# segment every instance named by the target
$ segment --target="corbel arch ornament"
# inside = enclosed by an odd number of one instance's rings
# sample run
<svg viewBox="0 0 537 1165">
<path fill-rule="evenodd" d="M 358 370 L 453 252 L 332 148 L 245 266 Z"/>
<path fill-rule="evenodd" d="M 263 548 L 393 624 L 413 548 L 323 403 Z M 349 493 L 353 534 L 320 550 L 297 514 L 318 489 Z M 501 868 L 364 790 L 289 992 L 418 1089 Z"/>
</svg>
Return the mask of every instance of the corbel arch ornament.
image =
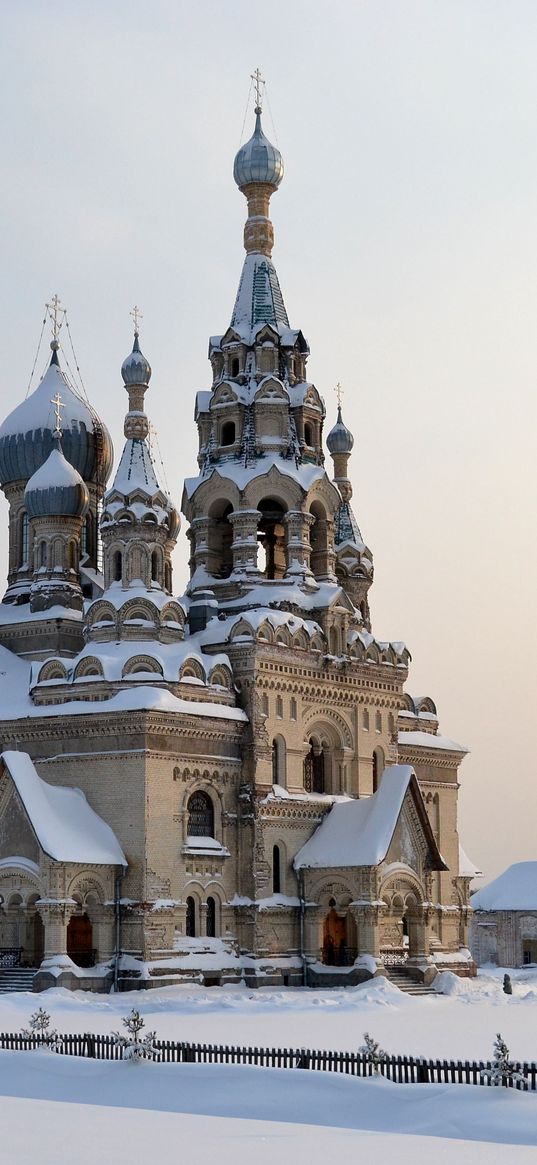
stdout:
<svg viewBox="0 0 537 1165">
<path fill-rule="evenodd" d="M 125 663 L 122 673 L 122 678 L 139 673 L 145 673 L 158 675 L 161 679 L 163 676 L 163 671 L 162 666 L 158 660 L 151 656 L 138 654 L 132 657 Z"/>
<path fill-rule="evenodd" d="M 316 708 L 305 715 L 303 723 L 305 740 L 308 742 L 313 735 L 321 738 L 328 735 L 331 747 L 336 749 L 341 748 L 354 749 L 354 743 L 351 728 L 339 713 L 332 709 L 321 715 Z"/>
<path fill-rule="evenodd" d="M 49 659 L 40 669 L 37 682 L 40 683 L 52 680 L 60 682 L 67 680 L 67 670 L 63 662 L 58 659 Z"/>
<path fill-rule="evenodd" d="M 108 624 L 116 626 L 118 617 L 116 609 L 110 603 L 100 600 L 96 600 L 90 607 L 87 613 L 87 624 L 91 627 L 97 623 L 104 624 Z"/>
<path fill-rule="evenodd" d="M 180 670 L 180 680 L 184 680 L 186 681 L 194 679 L 206 683 L 206 674 L 204 669 L 200 662 L 193 657 L 188 657 L 183 663 Z"/>
<path fill-rule="evenodd" d="M 421 906 L 427 899 L 425 888 L 416 874 L 411 868 L 401 864 L 394 865 L 392 864 L 382 877 L 379 890 L 379 896 L 391 909 L 395 904 L 395 899 L 402 899 L 405 910 L 412 906 Z"/>
<path fill-rule="evenodd" d="M 68 884 L 67 892 L 67 896 L 72 898 L 79 902 L 82 907 L 86 905 L 94 906 L 97 904 L 102 906 L 109 896 L 103 882 L 95 876 L 94 872 L 82 870 L 77 872 Z"/>
<path fill-rule="evenodd" d="M 75 681 L 81 678 L 88 676 L 102 677 L 104 673 L 101 660 L 97 657 L 93 656 L 87 656 L 76 665 L 73 677 Z"/>
</svg>

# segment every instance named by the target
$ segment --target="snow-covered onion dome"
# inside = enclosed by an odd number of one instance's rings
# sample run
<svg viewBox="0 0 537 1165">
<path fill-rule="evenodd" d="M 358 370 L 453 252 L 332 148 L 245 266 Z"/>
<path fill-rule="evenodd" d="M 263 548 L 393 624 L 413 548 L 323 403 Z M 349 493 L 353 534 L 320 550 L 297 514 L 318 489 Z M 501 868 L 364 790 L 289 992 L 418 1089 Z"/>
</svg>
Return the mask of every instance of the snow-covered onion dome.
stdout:
<svg viewBox="0 0 537 1165">
<path fill-rule="evenodd" d="M 56 516 L 84 517 L 89 505 L 89 495 L 83 480 L 78 472 L 64 457 L 59 440 L 56 440 L 55 445 L 44 464 L 32 475 L 25 489 L 25 507 L 29 518 Z"/>
<path fill-rule="evenodd" d="M 284 172 L 283 160 L 280 152 L 267 138 L 262 131 L 261 122 L 261 110 L 258 105 L 255 110 L 256 116 L 256 122 L 253 136 L 239 150 L 234 161 L 233 175 L 238 187 L 242 188 L 252 183 L 260 183 L 269 184 L 277 188 L 282 180 Z"/>
<path fill-rule="evenodd" d="M 354 437 L 342 420 L 341 406 L 338 406 L 337 422 L 327 435 L 326 442 L 330 454 L 334 455 L 340 453 L 350 454 L 353 448 L 354 442 Z"/>
<path fill-rule="evenodd" d="M 138 333 L 135 331 L 133 347 L 131 352 L 124 361 L 122 365 L 121 372 L 125 386 L 134 385 L 148 385 L 151 377 L 151 368 L 147 360 L 141 351 L 139 346 Z"/>
<path fill-rule="evenodd" d="M 104 483 L 109 475 L 113 460 L 113 448 L 110 435 L 94 410 L 72 388 L 58 364 L 57 341 L 51 341 L 52 358 L 48 369 L 34 392 L 13 410 L 0 427 L 0 485 L 4 486 L 16 481 L 27 481 L 46 461 L 54 447 L 54 410 L 50 400 L 59 392 L 64 406 L 62 413 L 62 441 L 66 459 L 78 472 L 86 482 Z"/>
</svg>

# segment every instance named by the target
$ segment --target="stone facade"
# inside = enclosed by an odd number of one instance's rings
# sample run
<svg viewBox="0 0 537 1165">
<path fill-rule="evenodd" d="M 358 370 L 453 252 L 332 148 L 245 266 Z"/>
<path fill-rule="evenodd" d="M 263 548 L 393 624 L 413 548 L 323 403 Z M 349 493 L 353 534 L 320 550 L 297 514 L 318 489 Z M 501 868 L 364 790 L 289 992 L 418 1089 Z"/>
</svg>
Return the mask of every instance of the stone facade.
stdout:
<svg viewBox="0 0 537 1165">
<path fill-rule="evenodd" d="M 40 565 L 25 558 L 24 496 L 36 459 L 48 457 L 37 423 L 18 439 L 14 413 L 0 430 L 0 481 L 11 503 L 9 588 L 0 612 L 0 650 L 11 692 L 1 711 L 0 840 L 0 947 L 39 967 L 35 984 L 137 987 L 191 977 L 209 982 L 312 983 L 355 982 L 404 962 L 416 977 L 429 980 L 443 963 L 466 974 L 475 970 L 467 951 L 470 872 L 460 864 L 457 824 L 458 768 L 466 749 L 441 736 L 432 700 L 415 701 L 405 690 L 411 658 L 404 644 L 374 638 L 369 604 L 374 562 L 352 511 L 348 463 L 354 441 L 340 414 L 326 441 L 334 461 L 333 481 L 326 472 L 322 437 L 326 406 L 314 385 L 306 381 L 307 341 L 289 322 L 272 257 L 271 199 L 284 173 L 280 156 L 263 135 L 259 111 L 254 136 L 236 158 L 235 176 L 248 204 L 244 265 L 230 327 L 210 341 L 212 389 L 197 395 L 198 475 L 185 481 L 182 508 L 189 525 L 191 576 L 184 596 L 173 598 L 171 556 L 179 527 L 178 510 L 158 482 L 147 441 L 145 401 L 151 370 L 136 341 L 121 371 L 129 399 L 123 455 L 102 503 L 103 574 L 99 574 L 95 546 L 83 542 L 83 516 L 42 513 L 47 501 L 39 497 L 39 527 L 75 543 L 68 567 L 85 600 L 82 618 L 56 589 L 54 611 L 31 610 L 30 596 Z M 76 838 L 65 860 L 52 854 L 27 789 L 16 778 L 17 752 L 32 758 L 39 798 L 50 789 L 82 790 L 90 810 L 111 829 L 124 861 L 78 861 Z M 310 866 L 302 856 L 337 806 L 338 818 L 359 801 L 371 814 L 371 827 L 349 860 L 334 852 L 322 865 Z M 106 452 L 83 479 L 92 508 L 103 494 Z M 25 445 L 16 481 L 2 443 Z M 388 837 L 380 802 L 392 816 Z M 53 349 L 53 377 L 58 377 L 58 356 Z"/>
</svg>

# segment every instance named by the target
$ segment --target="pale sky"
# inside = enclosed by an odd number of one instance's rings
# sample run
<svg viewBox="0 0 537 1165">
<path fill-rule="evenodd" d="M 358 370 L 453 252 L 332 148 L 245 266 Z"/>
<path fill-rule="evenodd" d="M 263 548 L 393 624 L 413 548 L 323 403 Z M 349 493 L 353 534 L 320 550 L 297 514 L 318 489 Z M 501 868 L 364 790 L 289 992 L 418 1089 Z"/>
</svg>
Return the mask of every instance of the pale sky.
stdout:
<svg viewBox="0 0 537 1165">
<path fill-rule="evenodd" d="M 537 189 L 537 6 L 533 0 L 276 0 L 264 5 L 238 0 L 107 0 L 2 1 L 0 247 L 3 292 L 0 331 L 4 356 L 0 384 L 2 416 L 25 397 L 46 301 L 57 291 L 69 310 L 71 329 L 86 389 L 121 451 L 125 396 L 119 368 L 131 345 L 131 307 L 142 306 L 141 344 L 154 369 L 146 406 L 157 429 L 170 492 L 180 502 L 183 477 L 195 473 L 197 440 L 193 417 L 195 391 L 210 386 L 207 339 L 228 326 L 241 267 L 245 202 L 232 181 L 232 162 L 240 141 L 251 72 L 260 65 L 287 173 L 271 207 L 276 237 L 274 257 L 291 323 L 302 328 L 311 346 L 308 373 L 326 399 L 329 429 L 335 415 L 334 383 L 344 384 L 344 417 L 356 437 L 351 467 L 356 515 L 376 561 L 371 613 L 377 638 L 405 640 L 414 659 L 407 690 L 436 700 L 443 732 L 472 749 L 461 770 L 460 837 L 471 859 L 491 878 L 514 860 L 537 859 L 535 770 L 536 548 L 535 524 Z M 185 590 L 187 553 L 184 526 L 176 556 L 174 590 Z M 7 509 L 1 499 L 1 576 L 6 575 Z M 263 128 L 274 141 L 276 135 L 267 109 Z M 42 373 L 48 356 L 43 347 L 36 370 Z M 244 136 L 254 126 L 250 107 Z"/>
</svg>

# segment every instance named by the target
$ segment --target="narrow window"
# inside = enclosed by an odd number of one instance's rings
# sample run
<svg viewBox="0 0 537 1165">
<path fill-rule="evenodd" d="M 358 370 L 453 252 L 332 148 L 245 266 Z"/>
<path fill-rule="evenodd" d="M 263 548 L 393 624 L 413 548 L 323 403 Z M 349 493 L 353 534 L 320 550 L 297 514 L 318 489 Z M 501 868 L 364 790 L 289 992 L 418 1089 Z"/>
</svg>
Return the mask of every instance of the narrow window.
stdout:
<svg viewBox="0 0 537 1165">
<path fill-rule="evenodd" d="M 206 933 L 208 937 L 216 937 L 216 902 L 214 897 L 211 896 L 207 898 L 206 925 Z"/>
<path fill-rule="evenodd" d="M 23 513 L 21 520 L 20 541 L 20 564 L 21 566 L 28 563 L 29 553 L 29 521 L 27 513 Z"/>
<path fill-rule="evenodd" d="M 291 698 L 290 705 L 290 719 L 296 722 L 297 718 L 297 703 L 295 698 Z"/>
<path fill-rule="evenodd" d="M 159 582 L 159 556 L 157 551 L 153 551 L 151 559 L 151 573 L 152 581 Z"/>
<path fill-rule="evenodd" d="M 278 779 L 279 774 L 278 769 L 278 746 L 275 738 L 272 745 L 272 783 L 278 785 Z"/>
<path fill-rule="evenodd" d="M 195 902 L 193 898 L 189 896 L 186 900 L 186 935 L 190 937 L 195 937 L 196 932 L 195 919 Z"/>
<path fill-rule="evenodd" d="M 279 720 L 283 718 L 283 701 L 281 696 L 278 696 L 276 700 L 276 716 Z"/>
<path fill-rule="evenodd" d="M 375 728 L 377 733 L 381 733 L 382 729 L 382 718 L 381 713 L 377 710 L 375 718 Z"/>
<path fill-rule="evenodd" d="M 239 374 L 239 359 L 236 357 L 234 357 L 231 362 L 231 376 L 236 378 Z"/>
<path fill-rule="evenodd" d="M 113 558 L 113 577 L 114 581 L 121 581 L 122 577 L 122 555 L 120 551 L 115 551 Z"/>
<path fill-rule="evenodd" d="M 281 892 L 281 860 L 280 849 L 278 845 L 273 845 L 273 852 L 272 875 L 272 885 L 273 893 L 277 894 Z"/>
<path fill-rule="evenodd" d="M 367 708 L 363 712 L 363 719 L 362 717 L 363 727 L 364 731 L 369 731 L 369 712 Z"/>
<path fill-rule="evenodd" d="M 304 434 L 305 442 L 308 447 L 313 447 L 313 432 L 311 424 L 306 423 L 304 427 Z"/>
<path fill-rule="evenodd" d="M 187 833 L 189 837 L 214 837 L 214 808 L 211 799 L 205 792 L 197 791 L 189 798 L 187 809 L 188 811 L 188 822 Z"/>
<path fill-rule="evenodd" d="M 265 693 L 263 693 L 262 698 L 262 711 L 264 715 L 268 716 L 269 712 L 269 706 L 268 695 Z"/>
<path fill-rule="evenodd" d="M 228 421 L 222 426 L 221 435 L 221 446 L 230 446 L 235 443 L 236 433 L 235 423 L 232 421 Z"/>
<path fill-rule="evenodd" d="M 47 545 L 45 541 L 41 541 L 40 546 L 39 563 L 40 567 L 46 567 L 47 557 Z"/>
</svg>

